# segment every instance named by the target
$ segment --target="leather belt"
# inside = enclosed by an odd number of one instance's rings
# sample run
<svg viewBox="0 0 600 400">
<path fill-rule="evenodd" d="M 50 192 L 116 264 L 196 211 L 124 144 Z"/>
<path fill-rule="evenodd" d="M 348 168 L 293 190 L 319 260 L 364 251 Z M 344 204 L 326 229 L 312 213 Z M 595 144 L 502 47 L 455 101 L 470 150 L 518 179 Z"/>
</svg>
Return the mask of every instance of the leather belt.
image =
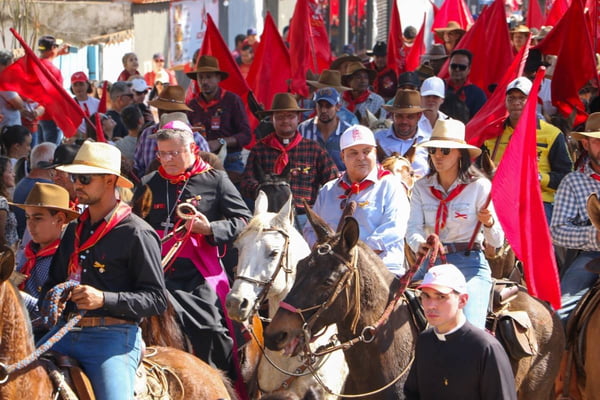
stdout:
<svg viewBox="0 0 600 400">
<path fill-rule="evenodd" d="M 481 251 L 482 247 L 480 243 L 473 243 L 470 249 L 469 248 L 469 243 L 464 242 L 466 243 L 447 243 L 443 244 L 444 249 L 446 253 L 446 254 L 453 253 L 461 252 L 465 252 L 469 250 L 474 251 Z"/>
<path fill-rule="evenodd" d="M 90 316 L 88 317 L 84 317 L 77 323 L 76 327 L 100 327 L 107 326 L 124 324 L 133 325 L 137 325 L 137 323 L 131 320 L 122 319 L 108 316 L 104 317 L 98 317 Z"/>
</svg>

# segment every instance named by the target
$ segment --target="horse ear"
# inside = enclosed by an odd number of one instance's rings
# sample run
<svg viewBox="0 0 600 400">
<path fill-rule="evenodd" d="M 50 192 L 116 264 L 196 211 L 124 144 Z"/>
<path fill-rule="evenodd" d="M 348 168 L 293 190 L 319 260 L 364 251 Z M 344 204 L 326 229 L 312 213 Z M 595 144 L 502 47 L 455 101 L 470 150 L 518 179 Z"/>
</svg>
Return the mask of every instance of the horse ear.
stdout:
<svg viewBox="0 0 600 400">
<path fill-rule="evenodd" d="M 0 282 L 5 282 L 11 275 L 14 269 L 15 265 L 15 258 L 13 250 L 5 245 L 4 245 L 0 247 Z"/>
<path fill-rule="evenodd" d="M 354 248 L 357 243 L 359 239 L 359 228 L 358 223 L 355 218 L 349 216 L 345 218 L 344 224 L 341 231 L 341 243 L 344 248 L 344 250 L 349 251 Z"/>
<path fill-rule="evenodd" d="M 286 182 L 290 182 L 291 174 L 291 163 L 288 162 L 288 163 L 284 168 L 282 172 L 278 175 L 281 180 Z"/>
<path fill-rule="evenodd" d="M 278 225 L 283 225 L 286 221 L 293 225 L 294 220 L 293 207 L 293 195 L 292 197 L 291 193 L 288 199 L 281 208 L 276 219 L 281 223 Z"/>
<path fill-rule="evenodd" d="M 307 218 L 313 228 L 317 237 L 317 242 L 323 242 L 329 238 L 329 237 L 333 236 L 334 232 L 322 218 L 314 212 L 308 204 L 305 199 L 303 199 L 304 207 L 306 212 Z"/>
<path fill-rule="evenodd" d="M 412 164 L 413 160 L 414 161 L 416 153 L 416 148 L 415 146 L 411 146 L 408 151 L 404 154 L 404 157 Z"/>
<path fill-rule="evenodd" d="M 259 214 L 266 213 L 268 209 L 268 198 L 264 191 L 260 190 L 255 201 L 255 207 L 254 214 L 255 216 Z"/>
</svg>

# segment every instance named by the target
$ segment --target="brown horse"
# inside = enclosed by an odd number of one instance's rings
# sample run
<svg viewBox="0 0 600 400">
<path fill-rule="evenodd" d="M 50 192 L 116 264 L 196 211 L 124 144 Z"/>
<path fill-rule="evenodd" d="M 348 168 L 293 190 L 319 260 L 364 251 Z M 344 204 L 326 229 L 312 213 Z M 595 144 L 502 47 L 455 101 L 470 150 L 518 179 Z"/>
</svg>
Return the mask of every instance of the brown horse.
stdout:
<svg viewBox="0 0 600 400">
<path fill-rule="evenodd" d="M 159 347 L 149 359 L 169 371 L 167 375 L 169 393 L 172 399 L 236 399 L 235 394 L 221 372 L 211 367 L 199 359 L 189 354 L 179 350 Z M 22 360 L 35 351 L 28 314 L 23 305 L 19 292 L 13 284 L 8 280 L 14 268 L 14 263 L 5 261 L 13 261 L 6 254 L 11 251 L 5 248 L 0 257 L 0 362 L 5 365 L 10 365 Z M 35 399 L 49 399 L 54 398 L 55 390 L 47 372 L 40 362 L 36 361 L 28 367 L 8 376 L 6 383 L 0 385 L 0 400 L 12 400 L 20 398 Z"/>
<path fill-rule="evenodd" d="M 291 306 L 281 307 L 266 330 L 265 343 L 272 350 L 285 349 L 286 353 L 297 355 L 308 341 L 328 325 L 337 324 L 339 342 L 346 342 L 364 333 L 365 337 L 369 336 L 368 327 L 378 321 L 393 298 L 400 282 L 387 269 L 379 257 L 359 239 L 358 223 L 352 218 L 347 218 L 339 233 L 335 234 L 323 220 L 307 208 L 309 219 L 318 237 L 318 242 L 309 256 L 298 263 L 296 282 L 284 301 Z M 360 341 L 344 351 L 350 371 L 344 392 L 348 394 L 364 394 L 363 398 L 376 399 L 403 399 L 403 385 L 411 365 L 417 333 L 406 302 L 401 301 L 370 342 Z M 292 306 L 304 310 L 301 314 L 289 311 Z M 368 394 L 391 383 L 391 385 L 378 393 Z M 303 320 L 309 321 L 306 333 L 303 329 Z M 327 302 L 328 306 L 315 310 Z"/>
</svg>

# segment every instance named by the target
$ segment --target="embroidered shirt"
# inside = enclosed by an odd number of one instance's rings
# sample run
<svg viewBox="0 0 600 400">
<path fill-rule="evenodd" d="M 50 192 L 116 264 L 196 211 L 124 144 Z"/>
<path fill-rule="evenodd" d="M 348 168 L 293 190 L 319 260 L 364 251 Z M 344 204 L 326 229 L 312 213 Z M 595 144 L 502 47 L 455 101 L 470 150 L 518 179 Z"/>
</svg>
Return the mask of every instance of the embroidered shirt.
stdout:
<svg viewBox="0 0 600 400">
<path fill-rule="evenodd" d="M 583 171 L 575 171 L 567 174 L 560 184 L 554 198 L 554 207 L 550 226 L 553 242 L 558 245 L 568 248 L 589 251 L 600 251 L 600 242 L 597 238 L 597 229 L 592 225 L 586 208 L 587 198 L 593 192 L 600 192 L 600 182 L 589 176 L 595 172 L 587 162 L 584 167 Z"/>
<path fill-rule="evenodd" d="M 470 183 L 455 199 L 448 202 L 448 216 L 445 228 L 440 230 L 439 234 L 440 240 L 444 243 L 468 243 L 478 222 L 477 213 L 484 205 L 491 191 L 491 182 L 485 178 L 480 178 Z M 446 194 L 453 190 L 460 182 L 456 180 L 447 191 L 438 183 L 437 174 L 424 177 L 417 181 L 413 189 L 411 200 L 411 209 L 407 232 L 407 241 L 412 250 L 416 252 L 420 244 L 425 242 L 430 233 L 434 233 L 436 221 L 436 215 L 440 201 L 433 195 L 430 189 L 431 186 Z M 504 240 L 504 234 L 496 216 L 492 201 L 487 209 L 489 209 L 494 219 L 494 224 L 489 228 L 482 226 L 475 239 L 475 243 L 482 244 L 483 240 L 493 247 L 500 247 Z"/>
<path fill-rule="evenodd" d="M 380 256 L 390 271 L 398 275 L 403 275 L 405 271 L 404 264 L 404 239 L 406 231 L 410 206 L 405 191 L 398 183 L 397 179 L 392 174 L 377 180 L 377 168 L 374 168 L 365 179 L 376 182 L 356 195 L 351 195 L 348 200 L 357 202 L 356 212 L 352 215 L 357 219 L 360 229 L 360 239 L 366 243 L 371 249 L 381 251 Z M 341 179 L 347 179 L 345 175 L 327 183 L 320 191 L 312 209 L 325 220 L 332 229 L 336 229 L 343 211 L 340 197 L 345 191 L 339 183 Z M 317 239 L 311 226 L 308 222 L 303 229 L 303 234 L 311 247 Z"/>
<path fill-rule="evenodd" d="M 333 131 L 325 142 L 323 136 L 317 127 L 318 117 L 314 117 L 299 124 L 298 130 L 304 138 L 317 142 L 322 148 L 326 149 L 329 154 L 335 163 L 339 171 L 345 171 L 346 168 L 341 157 L 340 142 L 340 138 L 343 132 L 351 126 L 351 125 L 340 119 L 334 133 Z"/>
</svg>

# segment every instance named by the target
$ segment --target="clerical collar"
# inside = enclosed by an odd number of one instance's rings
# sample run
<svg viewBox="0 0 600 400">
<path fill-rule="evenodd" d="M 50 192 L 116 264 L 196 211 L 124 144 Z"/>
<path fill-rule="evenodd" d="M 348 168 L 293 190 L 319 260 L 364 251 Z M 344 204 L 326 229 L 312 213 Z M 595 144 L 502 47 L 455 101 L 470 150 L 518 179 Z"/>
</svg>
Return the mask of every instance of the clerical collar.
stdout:
<svg viewBox="0 0 600 400">
<path fill-rule="evenodd" d="M 466 318 L 463 313 L 460 317 L 460 318 L 459 322 L 456 327 L 448 332 L 441 334 L 437 332 L 436 328 L 433 329 L 433 331 L 438 339 L 438 340 L 442 341 L 446 341 L 446 336 L 450 335 L 458 330 L 463 327 L 463 326 L 466 322 Z"/>
</svg>

